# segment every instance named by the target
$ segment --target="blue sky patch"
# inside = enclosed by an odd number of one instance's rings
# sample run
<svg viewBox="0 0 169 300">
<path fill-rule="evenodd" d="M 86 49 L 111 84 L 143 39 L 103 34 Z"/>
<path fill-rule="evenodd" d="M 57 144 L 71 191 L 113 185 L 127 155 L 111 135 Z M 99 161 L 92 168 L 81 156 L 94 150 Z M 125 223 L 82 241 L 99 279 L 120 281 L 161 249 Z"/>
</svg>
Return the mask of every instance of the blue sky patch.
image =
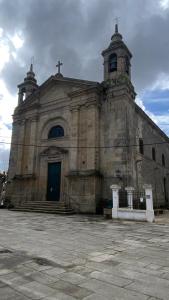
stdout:
<svg viewBox="0 0 169 300">
<path fill-rule="evenodd" d="M 169 89 L 165 89 L 167 90 L 159 90 L 147 91 L 143 94 L 142 95 L 142 99 L 146 108 L 146 109 L 150 111 L 156 115 L 160 115 L 169 113 Z"/>
</svg>

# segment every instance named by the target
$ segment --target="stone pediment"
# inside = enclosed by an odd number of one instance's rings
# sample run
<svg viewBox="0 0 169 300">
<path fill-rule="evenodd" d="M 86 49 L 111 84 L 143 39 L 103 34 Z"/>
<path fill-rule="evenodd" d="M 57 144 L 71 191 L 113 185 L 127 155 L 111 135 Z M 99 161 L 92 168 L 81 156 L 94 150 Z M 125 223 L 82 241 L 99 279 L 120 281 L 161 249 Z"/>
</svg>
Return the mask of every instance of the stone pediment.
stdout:
<svg viewBox="0 0 169 300">
<path fill-rule="evenodd" d="M 39 110 L 39 109 L 43 103 L 52 102 L 52 101 L 56 102 L 57 99 L 57 101 L 61 101 L 66 98 L 70 97 L 69 93 L 78 91 L 78 92 L 98 86 L 97 82 L 90 81 L 77 79 L 73 78 L 69 78 L 61 76 L 51 76 L 40 86 L 39 86 L 37 90 L 27 97 L 16 109 L 15 113 L 20 113 L 24 112 L 28 110 Z"/>
<path fill-rule="evenodd" d="M 52 76 L 42 84 L 39 88 L 40 95 L 48 93 L 52 88 L 53 86 L 62 87 L 67 87 L 69 91 L 69 88 L 73 87 L 78 90 L 81 89 L 79 90 L 86 88 L 97 86 L 98 86 L 98 82 L 83 80 L 73 78 L 69 78 L 61 76 L 58 77 L 57 75 L 53 76 Z"/>
<path fill-rule="evenodd" d="M 43 156 L 55 156 L 62 155 L 68 153 L 68 150 L 64 148 L 60 147 L 52 146 L 50 147 L 49 147 L 42 151 L 40 155 Z"/>
</svg>

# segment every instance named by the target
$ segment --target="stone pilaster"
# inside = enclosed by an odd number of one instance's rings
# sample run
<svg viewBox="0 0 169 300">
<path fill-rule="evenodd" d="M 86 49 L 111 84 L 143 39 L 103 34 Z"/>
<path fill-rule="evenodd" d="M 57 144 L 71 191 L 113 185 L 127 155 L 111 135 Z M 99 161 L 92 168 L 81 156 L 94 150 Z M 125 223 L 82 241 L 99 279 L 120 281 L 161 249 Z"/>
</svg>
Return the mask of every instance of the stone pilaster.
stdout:
<svg viewBox="0 0 169 300">
<path fill-rule="evenodd" d="M 36 140 L 37 124 L 37 119 L 36 117 L 31 120 L 30 129 L 30 138 L 29 138 L 31 146 L 29 147 L 28 162 L 28 172 L 29 174 L 33 174 L 34 173 L 35 163 L 36 144 Z"/>
<path fill-rule="evenodd" d="M 17 159 L 17 163 L 16 174 L 21 174 L 22 172 L 22 163 L 23 153 L 25 137 L 25 121 L 21 121 L 20 124 L 19 128 L 18 129 L 18 136 L 19 136 L 18 140 L 18 144 Z"/>
<path fill-rule="evenodd" d="M 77 105 L 76 107 L 72 108 L 71 114 L 72 113 L 71 131 L 71 146 L 72 148 L 70 150 L 70 170 L 73 171 L 77 170 L 78 168 L 78 148 L 79 140 L 78 142 L 79 132 L 79 109 Z"/>
<path fill-rule="evenodd" d="M 87 149 L 87 161 L 86 168 L 89 169 L 93 170 L 98 169 L 98 157 L 99 149 L 97 148 L 99 145 L 99 131 L 98 112 L 98 108 L 96 103 L 92 103 L 94 104 L 88 106 L 87 109 L 87 134 L 86 139 L 87 145 L 86 143 Z"/>
</svg>

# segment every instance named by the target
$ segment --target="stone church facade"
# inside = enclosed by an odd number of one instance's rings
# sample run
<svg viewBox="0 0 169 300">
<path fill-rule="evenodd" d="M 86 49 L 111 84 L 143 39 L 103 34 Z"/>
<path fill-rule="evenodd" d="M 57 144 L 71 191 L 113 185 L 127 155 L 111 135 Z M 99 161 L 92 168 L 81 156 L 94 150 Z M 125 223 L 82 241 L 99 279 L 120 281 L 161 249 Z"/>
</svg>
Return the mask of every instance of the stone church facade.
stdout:
<svg viewBox="0 0 169 300">
<path fill-rule="evenodd" d="M 136 93 L 131 82 L 131 62 L 132 55 L 123 40 L 116 24 L 115 32 L 107 49 L 102 52 L 104 63 L 104 81 L 101 83 L 64 77 L 60 72 L 52 76 L 40 86 L 37 85 L 32 65 L 23 83 L 18 86 L 19 90 L 18 103 L 13 116 L 13 124 L 12 141 L 9 165 L 9 182 L 7 194 L 14 206 L 31 201 L 43 201 L 68 202 L 76 212 L 89 213 L 97 213 L 105 199 L 111 199 L 110 185 L 118 184 L 122 187 L 131 186 L 140 191 L 144 183 L 152 184 L 153 188 L 154 199 L 162 205 L 168 205 L 169 193 L 169 139 L 135 102 Z"/>
</svg>

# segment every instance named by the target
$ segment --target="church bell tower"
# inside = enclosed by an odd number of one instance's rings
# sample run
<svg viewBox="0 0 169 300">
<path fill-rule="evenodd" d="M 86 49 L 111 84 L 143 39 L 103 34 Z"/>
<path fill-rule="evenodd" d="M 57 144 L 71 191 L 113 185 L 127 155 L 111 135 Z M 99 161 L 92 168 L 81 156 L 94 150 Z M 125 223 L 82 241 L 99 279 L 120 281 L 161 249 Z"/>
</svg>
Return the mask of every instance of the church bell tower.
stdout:
<svg viewBox="0 0 169 300">
<path fill-rule="evenodd" d="M 23 101 L 24 100 L 30 95 L 38 88 L 37 81 L 35 77 L 35 73 L 33 71 L 33 65 L 31 62 L 30 69 L 27 73 L 27 75 L 24 79 L 24 82 L 18 85 L 19 90 L 18 97 L 18 105 L 20 105 Z"/>
<path fill-rule="evenodd" d="M 115 27 L 115 32 L 112 37 L 111 40 L 109 47 L 102 52 L 102 55 L 104 59 L 104 81 L 115 79 L 119 78 L 121 75 L 124 76 L 128 77 L 129 80 L 131 80 L 131 66 L 130 62 L 132 57 L 131 53 L 124 42 L 123 43 L 123 38 L 121 34 L 119 33 L 118 28 L 118 24 L 116 24 Z"/>
</svg>

